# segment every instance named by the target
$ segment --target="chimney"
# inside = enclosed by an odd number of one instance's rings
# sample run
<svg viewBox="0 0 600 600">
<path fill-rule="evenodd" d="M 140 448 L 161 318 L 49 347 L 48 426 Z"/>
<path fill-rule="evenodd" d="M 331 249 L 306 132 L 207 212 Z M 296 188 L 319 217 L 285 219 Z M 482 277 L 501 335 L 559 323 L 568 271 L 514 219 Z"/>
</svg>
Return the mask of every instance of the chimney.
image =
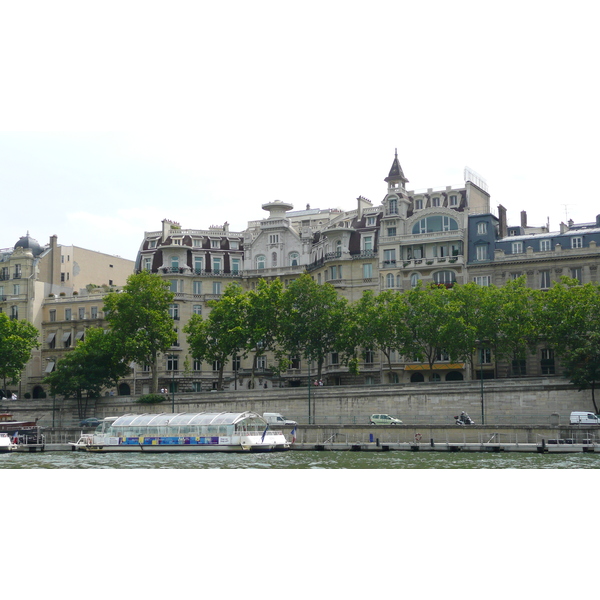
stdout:
<svg viewBox="0 0 600 600">
<path fill-rule="evenodd" d="M 520 214 L 521 214 L 521 227 L 525 229 L 527 226 L 527 215 L 526 211 L 522 210 Z"/>
<path fill-rule="evenodd" d="M 500 239 L 507 237 L 507 217 L 506 215 L 507 211 L 505 207 L 501 205 L 498 205 L 499 225 L 499 235 Z"/>
</svg>

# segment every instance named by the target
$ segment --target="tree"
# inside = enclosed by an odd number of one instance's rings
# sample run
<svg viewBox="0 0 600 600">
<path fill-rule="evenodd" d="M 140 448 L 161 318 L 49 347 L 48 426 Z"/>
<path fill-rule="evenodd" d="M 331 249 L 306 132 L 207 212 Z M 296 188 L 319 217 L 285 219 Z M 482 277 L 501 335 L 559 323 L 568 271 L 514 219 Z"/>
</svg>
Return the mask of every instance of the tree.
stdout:
<svg viewBox="0 0 600 600">
<path fill-rule="evenodd" d="M 595 412 L 599 412 L 594 392 L 600 383 L 600 287 L 592 282 L 581 286 L 577 280 L 564 277 L 542 296 L 538 306 L 537 317 L 542 326 L 542 337 L 560 358 L 565 370 L 565 375 L 579 390 L 590 389 Z"/>
<path fill-rule="evenodd" d="M 307 274 L 303 274 L 289 285 L 283 294 L 281 320 L 280 324 L 281 344 L 290 355 L 302 355 L 306 360 L 317 362 L 317 379 L 321 378 L 323 364 L 328 353 L 340 349 L 342 344 L 341 332 L 348 317 L 348 302 L 343 298 L 339 298 L 334 287 L 329 284 L 318 284 Z"/>
<path fill-rule="evenodd" d="M 211 312 L 205 320 L 201 315 L 193 315 L 183 330 L 187 335 L 187 339 L 193 358 L 202 361 L 217 362 L 219 366 L 217 389 L 222 388 L 224 367 L 232 356 L 243 351 L 247 346 L 249 334 L 247 318 L 248 310 L 248 299 L 239 284 L 233 283 L 227 287 L 219 300 L 212 300 L 207 303 L 211 308 Z"/>
<path fill-rule="evenodd" d="M 175 295 L 168 289 L 169 285 L 158 275 L 143 271 L 129 277 L 121 293 L 114 292 L 108 295 L 104 303 L 106 318 L 118 342 L 117 346 L 120 357 L 128 362 L 133 361 L 141 365 L 150 366 L 152 377 L 152 392 L 156 393 L 158 389 L 158 357 L 160 353 L 165 353 L 177 340 L 173 319 L 168 313 L 169 306 Z"/>
<path fill-rule="evenodd" d="M 118 380 L 129 373 L 130 368 L 119 356 L 120 340 L 111 332 L 106 333 L 102 328 L 91 328 L 86 331 L 85 339 L 81 341 L 58 362 L 54 371 L 45 377 L 44 382 L 50 385 L 50 391 L 52 395 L 62 395 L 66 397 L 73 397 L 77 398 L 78 413 L 80 418 L 86 417 L 87 399 L 99 396 L 103 388 L 117 384 Z"/>
<path fill-rule="evenodd" d="M 386 358 L 389 373 L 392 374 L 391 358 L 393 350 L 403 355 L 410 347 L 410 331 L 406 322 L 406 317 L 408 306 L 404 301 L 401 293 L 390 290 L 386 290 L 377 296 L 370 290 L 363 293 L 362 297 L 353 305 L 355 318 L 358 325 L 358 343 L 363 349 L 363 358 L 369 350 L 380 350 Z"/>
<path fill-rule="evenodd" d="M 270 282 L 260 279 L 255 290 L 247 292 L 246 321 L 248 336 L 245 351 L 254 353 L 254 359 L 252 365 L 252 387 L 254 387 L 254 375 L 258 357 L 270 352 L 274 354 L 276 363 L 273 367 L 275 371 L 279 371 L 282 366 L 287 365 L 278 343 L 279 333 L 279 325 L 281 317 L 283 287 L 280 279 L 276 279 Z"/>
<path fill-rule="evenodd" d="M 453 295 L 453 289 L 448 289 L 444 286 L 432 285 L 426 288 L 419 284 L 414 288 L 408 291 L 404 296 L 407 305 L 406 318 L 406 323 L 410 333 L 411 342 L 407 350 L 414 359 L 428 364 L 430 371 L 442 353 L 448 353 L 451 359 L 455 359 L 458 350 L 453 341 L 461 332 L 461 321 L 455 316 L 456 306 Z"/>
<path fill-rule="evenodd" d="M 39 347 L 38 336 L 38 330 L 29 322 L 22 320 L 11 319 L 4 313 L 0 313 L 0 378 L 2 378 L 4 388 L 6 391 L 6 382 L 15 383 L 19 380 L 21 372 L 31 357 L 32 350 Z"/>
</svg>

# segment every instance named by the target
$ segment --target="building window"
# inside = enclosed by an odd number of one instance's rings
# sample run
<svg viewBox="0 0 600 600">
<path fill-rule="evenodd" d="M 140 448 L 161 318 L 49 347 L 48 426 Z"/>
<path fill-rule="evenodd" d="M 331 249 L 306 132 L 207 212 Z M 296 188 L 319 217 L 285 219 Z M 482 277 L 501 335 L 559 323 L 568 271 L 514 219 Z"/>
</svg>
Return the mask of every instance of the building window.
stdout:
<svg viewBox="0 0 600 600">
<path fill-rule="evenodd" d="M 216 295 L 220 295 L 221 293 L 221 282 L 213 282 L 213 294 Z"/>
<path fill-rule="evenodd" d="M 157 243 L 156 240 L 150 240 L 148 244 L 148 247 L 151 249 L 156 248 Z"/>
<path fill-rule="evenodd" d="M 213 262 L 212 268 L 214 274 L 218 274 L 221 273 L 222 267 L 222 259 L 219 257 L 214 257 L 212 262 Z"/>
<path fill-rule="evenodd" d="M 179 289 L 178 288 L 178 280 L 170 280 L 170 291 L 176 293 L 178 293 Z"/>
<path fill-rule="evenodd" d="M 239 258 L 235 258 L 231 259 L 231 272 L 234 274 L 239 274 L 240 271 L 241 261 Z"/>
<path fill-rule="evenodd" d="M 487 275 L 488 276 L 475 276 L 474 279 L 474 283 L 480 286 L 481 286 L 485 287 L 490 286 L 491 281 L 491 276 Z"/>
<path fill-rule="evenodd" d="M 521 272 L 513 272 L 515 273 L 511 273 L 511 277 L 514 281 L 515 280 L 522 276 L 523 273 Z"/>
<path fill-rule="evenodd" d="M 554 350 L 550 349 L 542 349 L 541 354 L 541 371 L 543 375 L 555 375 L 555 365 Z"/>
<path fill-rule="evenodd" d="M 69 348 L 71 344 L 70 342 L 71 338 L 71 334 L 69 333 L 64 333 L 62 339 L 64 348 Z"/>
<path fill-rule="evenodd" d="M 266 262 L 265 257 L 264 255 L 260 255 L 256 257 L 256 268 L 260 270 L 265 268 Z"/>
<path fill-rule="evenodd" d="M 194 238 L 193 241 L 193 247 L 201 247 L 202 245 L 202 239 L 196 238 Z"/>
<path fill-rule="evenodd" d="M 551 240 L 547 239 L 545 239 L 540 241 L 540 251 L 544 252 L 545 251 L 550 251 L 551 249 Z"/>
<path fill-rule="evenodd" d="M 19 295 L 20 293 L 20 284 L 13 284 L 13 295 Z"/>
<path fill-rule="evenodd" d="M 371 227 L 376 225 L 376 217 L 372 216 L 368 216 L 366 220 L 366 225 L 367 227 Z"/>
<path fill-rule="evenodd" d="M 480 261 L 484 261 L 487 260 L 487 245 L 479 245 L 477 246 L 476 247 L 476 260 Z"/>
<path fill-rule="evenodd" d="M 422 199 L 416 199 L 415 202 L 415 210 L 421 210 L 423 207 L 423 203 Z"/>
<path fill-rule="evenodd" d="M 194 259 L 194 269 L 196 274 L 201 274 L 203 270 L 203 257 L 201 256 L 195 256 Z"/>
<path fill-rule="evenodd" d="M 447 216 L 438 216 L 425 217 L 414 224 L 412 231 L 413 234 L 421 234 L 445 231 L 451 231 L 458 230 L 458 224 L 456 220 Z"/>
<path fill-rule="evenodd" d="M 479 353 L 479 363 L 482 364 L 491 364 L 491 349 L 489 348 L 480 348 Z"/>
<path fill-rule="evenodd" d="M 202 281 L 193 281 L 193 294 L 196 295 L 201 295 L 202 293 Z"/>
<path fill-rule="evenodd" d="M 372 349 L 369 349 L 365 351 L 365 363 L 368 364 L 373 364 L 374 362 L 374 353 Z"/>
<path fill-rule="evenodd" d="M 193 314 L 200 315 L 202 315 L 202 305 L 198 304 L 194 304 L 193 307 Z"/>
<path fill-rule="evenodd" d="M 221 247 L 220 240 L 211 239 L 211 248 L 216 249 L 220 248 Z"/>
<path fill-rule="evenodd" d="M 14 320 L 18 320 L 19 316 L 18 315 L 18 308 L 16 305 L 12 305 L 14 306 L 11 306 L 11 314 L 10 318 Z"/>
<path fill-rule="evenodd" d="M 172 256 L 171 259 L 171 268 L 173 271 L 177 271 L 179 268 L 179 257 L 177 256 Z"/>
<path fill-rule="evenodd" d="M 269 244 L 278 244 L 279 242 L 279 234 L 270 234 L 269 237 Z"/>
<path fill-rule="evenodd" d="M 442 284 L 449 285 L 455 283 L 455 272 L 447 270 L 445 271 L 439 271 L 434 274 L 434 280 L 436 284 Z"/>
<path fill-rule="evenodd" d="M 65 311 L 65 320 L 67 320 L 67 321 L 72 319 L 72 309 L 68 308 L 66 308 Z"/>
<path fill-rule="evenodd" d="M 433 373 L 432 375 L 431 373 L 430 380 L 432 382 L 440 382 L 441 380 L 440 374 L 438 373 Z"/>
<path fill-rule="evenodd" d="M 363 279 L 368 280 L 372 278 L 373 265 L 370 263 L 366 263 L 364 264 L 363 265 Z"/>
<path fill-rule="evenodd" d="M 197 359 L 194 359 L 193 362 L 193 371 L 197 372 L 200 371 L 201 371 L 201 361 Z"/>
<path fill-rule="evenodd" d="M 582 248 L 583 246 L 582 237 L 573 237 L 571 240 L 571 248 Z"/>
<path fill-rule="evenodd" d="M 458 205 L 457 196 L 455 195 L 451 195 L 450 198 L 450 206 L 453 207 L 454 207 Z"/>
<path fill-rule="evenodd" d="M 81 307 L 79 308 L 78 309 L 78 316 L 79 320 L 81 320 L 85 319 L 85 308 Z"/>
<path fill-rule="evenodd" d="M 483 235 L 487 234 L 487 223 L 485 222 L 479 222 L 477 226 L 477 233 L 481 235 Z"/>
<path fill-rule="evenodd" d="M 440 205 L 440 198 L 438 197 L 434 197 L 432 200 L 432 206 L 435 207 L 439 207 Z"/>
<path fill-rule="evenodd" d="M 525 376 L 527 373 L 526 364 L 526 360 L 522 359 L 516 359 L 512 361 L 512 374 L 515 376 Z"/>
<path fill-rule="evenodd" d="M 149 271 L 151 270 L 152 264 L 152 258 L 150 257 L 145 257 L 144 260 L 144 270 Z"/>
<path fill-rule="evenodd" d="M 411 287 L 413 288 L 417 286 L 420 280 L 420 276 L 419 273 L 412 273 L 410 279 L 411 283 Z"/>
<path fill-rule="evenodd" d="M 395 227 L 388 227 L 387 232 L 387 236 L 390 237 L 394 237 L 396 236 L 397 228 Z"/>
<path fill-rule="evenodd" d="M 168 355 L 167 358 L 167 371 L 178 371 L 178 356 L 176 355 Z"/>
<path fill-rule="evenodd" d="M 230 249 L 233 250 L 238 250 L 239 248 L 239 241 L 237 240 L 231 240 L 230 243 Z"/>
<path fill-rule="evenodd" d="M 384 250 L 384 264 L 395 264 L 396 260 L 396 249 L 387 249 L 389 250 Z"/>
<path fill-rule="evenodd" d="M 373 237 L 371 236 L 365 236 L 363 239 L 363 251 L 365 252 L 369 252 L 373 250 Z"/>
<path fill-rule="evenodd" d="M 512 253 L 515 254 L 519 254 L 523 252 L 523 243 L 519 241 L 520 242 L 513 242 L 512 245 Z"/>
<path fill-rule="evenodd" d="M 388 214 L 394 215 L 398 214 L 398 202 L 397 198 L 393 198 L 389 200 L 388 207 Z"/>
<path fill-rule="evenodd" d="M 97 319 L 98 317 L 98 307 L 94 306 L 92 306 L 90 310 L 91 310 L 91 318 L 93 319 Z"/>
<path fill-rule="evenodd" d="M 550 288 L 551 283 L 550 278 L 550 271 L 548 270 L 542 270 L 544 271 L 540 271 L 540 288 L 542 289 L 546 289 Z"/>
<path fill-rule="evenodd" d="M 182 239 L 180 238 L 173 238 L 172 241 L 173 245 L 182 245 Z"/>
<path fill-rule="evenodd" d="M 192 383 L 193 389 L 193 391 L 197 393 L 202 391 L 202 386 L 201 382 L 194 382 Z"/>
<path fill-rule="evenodd" d="M 55 309 L 51 309 L 49 312 L 50 322 L 55 322 L 56 320 L 56 311 Z"/>
<path fill-rule="evenodd" d="M 177 304 L 169 304 L 169 315 L 175 320 L 179 320 L 179 305 Z"/>
<path fill-rule="evenodd" d="M 272 252 L 271 257 L 271 266 L 273 267 L 277 267 L 277 254 L 276 252 Z"/>
<path fill-rule="evenodd" d="M 571 278 L 576 279 L 581 285 L 582 281 L 582 270 L 581 266 L 576 268 L 571 268 Z"/>
<path fill-rule="evenodd" d="M 386 275 L 386 288 L 391 289 L 389 288 L 394 288 L 395 278 L 393 274 L 390 273 Z"/>
</svg>

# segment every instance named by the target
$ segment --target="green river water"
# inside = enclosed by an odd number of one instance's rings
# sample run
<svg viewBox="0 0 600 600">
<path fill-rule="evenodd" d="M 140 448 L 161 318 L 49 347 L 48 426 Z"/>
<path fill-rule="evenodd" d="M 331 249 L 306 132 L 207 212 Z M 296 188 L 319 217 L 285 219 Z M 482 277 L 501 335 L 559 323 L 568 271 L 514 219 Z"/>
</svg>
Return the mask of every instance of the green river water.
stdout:
<svg viewBox="0 0 600 600">
<path fill-rule="evenodd" d="M 379 452 L 291 451 L 280 453 L 256 454 L 205 453 L 191 454 L 161 454 L 157 455 L 131 454 L 90 454 L 78 452 L 14 453 L 0 455 L 0 469 L 595 469 L 600 468 L 600 454 L 588 454 L 486 453 L 451 453 Z"/>
</svg>

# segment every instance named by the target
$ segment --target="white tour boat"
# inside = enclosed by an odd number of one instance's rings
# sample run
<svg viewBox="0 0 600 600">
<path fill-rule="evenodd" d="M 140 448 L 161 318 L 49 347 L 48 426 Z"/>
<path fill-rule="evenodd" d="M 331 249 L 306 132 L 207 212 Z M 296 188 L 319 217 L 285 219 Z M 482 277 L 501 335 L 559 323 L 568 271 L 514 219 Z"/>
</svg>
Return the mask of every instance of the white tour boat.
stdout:
<svg viewBox="0 0 600 600">
<path fill-rule="evenodd" d="M 0 453 L 10 452 L 17 449 L 17 444 L 13 443 L 13 439 L 9 435 L 5 433 L 0 433 Z"/>
<path fill-rule="evenodd" d="M 108 417 L 102 420 L 93 434 L 82 434 L 78 442 L 70 442 L 74 449 L 93 452 L 263 452 L 287 450 L 291 444 L 280 430 L 273 430 L 259 414 L 247 411 L 240 413 L 223 412 L 219 413 L 190 413 L 130 414 L 117 417 Z"/>
</svg>

